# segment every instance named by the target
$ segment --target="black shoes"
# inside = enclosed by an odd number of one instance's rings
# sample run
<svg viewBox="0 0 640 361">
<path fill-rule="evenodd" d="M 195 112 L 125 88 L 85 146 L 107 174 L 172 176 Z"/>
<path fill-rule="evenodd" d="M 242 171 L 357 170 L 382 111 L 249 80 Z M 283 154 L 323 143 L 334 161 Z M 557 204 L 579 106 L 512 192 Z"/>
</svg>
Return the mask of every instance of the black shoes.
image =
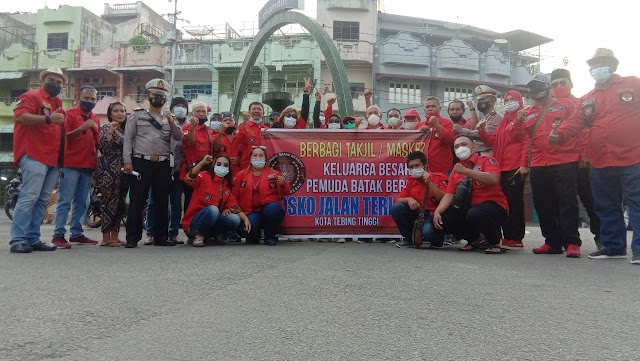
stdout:
<svg viewBox="0 0 640 361">
<path fill-rule="evenodd" d="M 30 253 L 34 250 L 33 249 L 29 244 L 25 243 L 16 243 L 10 247 L 10 252 L 13 253 Z"/>
<path fill-rule="evenodd" d="M 124 247 L 125 248 L 137 248 L 137 242 L 134 243 L 128 242 L 127 241 Z"/>
</svg>

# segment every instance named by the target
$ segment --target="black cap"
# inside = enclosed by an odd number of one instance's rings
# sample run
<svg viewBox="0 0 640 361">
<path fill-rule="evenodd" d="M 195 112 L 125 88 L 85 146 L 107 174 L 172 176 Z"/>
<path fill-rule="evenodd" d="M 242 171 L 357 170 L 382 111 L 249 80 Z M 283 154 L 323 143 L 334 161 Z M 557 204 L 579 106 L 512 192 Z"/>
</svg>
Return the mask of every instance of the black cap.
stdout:
<svg viewBox="0 0 640 361">
<path fill-rule="evenodd" d="M 566 69 L 556 69 L 551 72 L 551 81 L 553 81 L 557 79 L 565 78 L 571 80 L 570 72 Z"/>
<path fill-rule="evenodd" d="M 170 105 L 170 110 L 173 110 L 174 106 L 180 104 L 184 105 L 188 110 L 188 108 L 189 104 L 187 99 L 183 97 L 179 96 L 172 98 Z"/>
</svg>

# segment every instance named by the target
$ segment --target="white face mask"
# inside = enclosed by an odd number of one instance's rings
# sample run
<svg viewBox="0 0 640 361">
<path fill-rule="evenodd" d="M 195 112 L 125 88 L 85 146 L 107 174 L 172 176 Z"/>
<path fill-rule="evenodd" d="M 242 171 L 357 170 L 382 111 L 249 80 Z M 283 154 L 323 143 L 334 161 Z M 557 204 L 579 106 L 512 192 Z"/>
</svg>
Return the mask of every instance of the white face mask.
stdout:
<svg viewBox="0 0 640 361">
<path fill-rule="evenodd" d="M 380 118 L 379 116 L 375 114 L 371 114 L 368 118 L 368 124 L 371 126 L 377 126 L 380 122 Z"/>
<path fill-rule="evenodd" d="M 519 103 L 516 101 L 511 101 L 513 102 L 506 103 L 504 106 L 504 110 L 509 113 L 518 110 L 519 106 Z"/>
<path fill-rule="evenodd" d="M 264 168 L 266 163 L 265 160 L 261 159 L 251 159 L 251 164 L 254 168 L 258 169 L 262 169 Z"/>
<path fill-rule="evenodd" d="M 340 129 L 340 123 L 329 123 L 327 127 L 329 128 L 327 129 Z"/>
<path fill-rule="evenodd" d="M 219 121 L 212 121 L 211 124 L 211 129 L 217 132 L 219 131 L 222 123 Z"/>
<path fill-rule="evenodd" d="M 470 158 L 471 154 L 471 150 L 470 148 L 465 146 L 458 147 L 455 151 L 456 156 L 461 160 L 466 160 Z"/>
<path fill-rule="evenodd" d="M 263 119 L 261 118 L 256 118 L 258 119 L 251 118 L 251 121 L 257 124 L 259 124 L 263 122 Z"/>
<path fill-rule="evenodd" d="M 424 168 L 414 168 L 410 170 L 411 176 L 414 178 L 422 178 L 425 172 Z"/>
<path fill-rule="evenodd" d="M 324 124 L 325 118 L 324 116 L 319 116 L 320 123 L 321 122 L 323 122 Z"/>
<path fill-rule="evenodd" d="M 222 177 L 226 176 L 229 172 L 229 168 L 228 167 L 220 166 L 215 166 L 214 168 L 214 172 L 217 176 Z"/>
<path fill-rule="evenodd" d="M 175 116 L 179 119 L 185 119 L 187 114 L 187 110 L 185 108 L 176 106 L 173 110 Z"/>
<path fill-rule="evenodd" d="M 404 129 L 411 130 L 415 129 L 417 122 L 405 122 L 403 125 Z"/>
<path fill-rule="evenodd" d="M 285 117 L 284 120 L 284 126 L 287 128 L 292 128 L 296 126 L 297 120 L 293 117 Z"/>
</svg>

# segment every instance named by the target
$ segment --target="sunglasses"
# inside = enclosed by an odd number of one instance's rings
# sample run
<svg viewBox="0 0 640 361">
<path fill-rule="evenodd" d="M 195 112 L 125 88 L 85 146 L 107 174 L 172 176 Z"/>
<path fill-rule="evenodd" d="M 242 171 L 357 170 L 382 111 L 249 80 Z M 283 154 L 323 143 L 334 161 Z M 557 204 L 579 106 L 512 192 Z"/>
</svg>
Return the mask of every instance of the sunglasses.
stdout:
<svg viewBox="0 0 640 361">
<path fill-rule="evenodd" d="M 554 88 L 558 86 L 567 86 L 569 85 L 568 81 L 564 80 L 557 80 L 559 81 L 555 81 L 551 82 L 551 86 Z"/>
<path fill-rule="evenodd" d="M 222 118 L 234 118 L 234 117 L 233 113 L 227 112 L 221 114 Z"/>
<path fill-rule="evenodd" d="M 229 167 L 229 163 L 216 162 L 218 163 L 215 164 L 216 166 Z"/>
<path fill-rule="evenodd" d="M 328 123 L 340 123 L 340 119 L 335 118 L 337 119 L 330 119 L 329 118 Z"/>
<path fill-rule="evenodd" d="M 252 149 L 260 149 L 265 150 L 268 148 L 265 146 L 252 146 Z"/>
</svg>

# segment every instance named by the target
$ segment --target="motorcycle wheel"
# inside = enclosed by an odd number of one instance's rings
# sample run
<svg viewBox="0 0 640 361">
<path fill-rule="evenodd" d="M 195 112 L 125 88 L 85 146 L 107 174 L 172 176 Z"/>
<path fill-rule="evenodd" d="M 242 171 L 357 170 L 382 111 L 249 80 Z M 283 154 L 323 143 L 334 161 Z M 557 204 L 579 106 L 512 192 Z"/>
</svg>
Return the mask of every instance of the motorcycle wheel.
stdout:
<svg viewBox="0 0 640 361">
<path fill-rule="evenodd" d="M 5 205 L 5 212 L 7 216 L 11 221 L 13 218 L 14 207 L 13 202 L 9 201 L 7 201 Z"/>
<path fill-rule="evenodd" d="M 88 211 L 86 218 L 87 220 L 87 225 L 92 228 L 96 228 L 100 227 L 101 221 L 101 215 L 97 212 L 94 210 L 90 208 Z"/>
</svg>

